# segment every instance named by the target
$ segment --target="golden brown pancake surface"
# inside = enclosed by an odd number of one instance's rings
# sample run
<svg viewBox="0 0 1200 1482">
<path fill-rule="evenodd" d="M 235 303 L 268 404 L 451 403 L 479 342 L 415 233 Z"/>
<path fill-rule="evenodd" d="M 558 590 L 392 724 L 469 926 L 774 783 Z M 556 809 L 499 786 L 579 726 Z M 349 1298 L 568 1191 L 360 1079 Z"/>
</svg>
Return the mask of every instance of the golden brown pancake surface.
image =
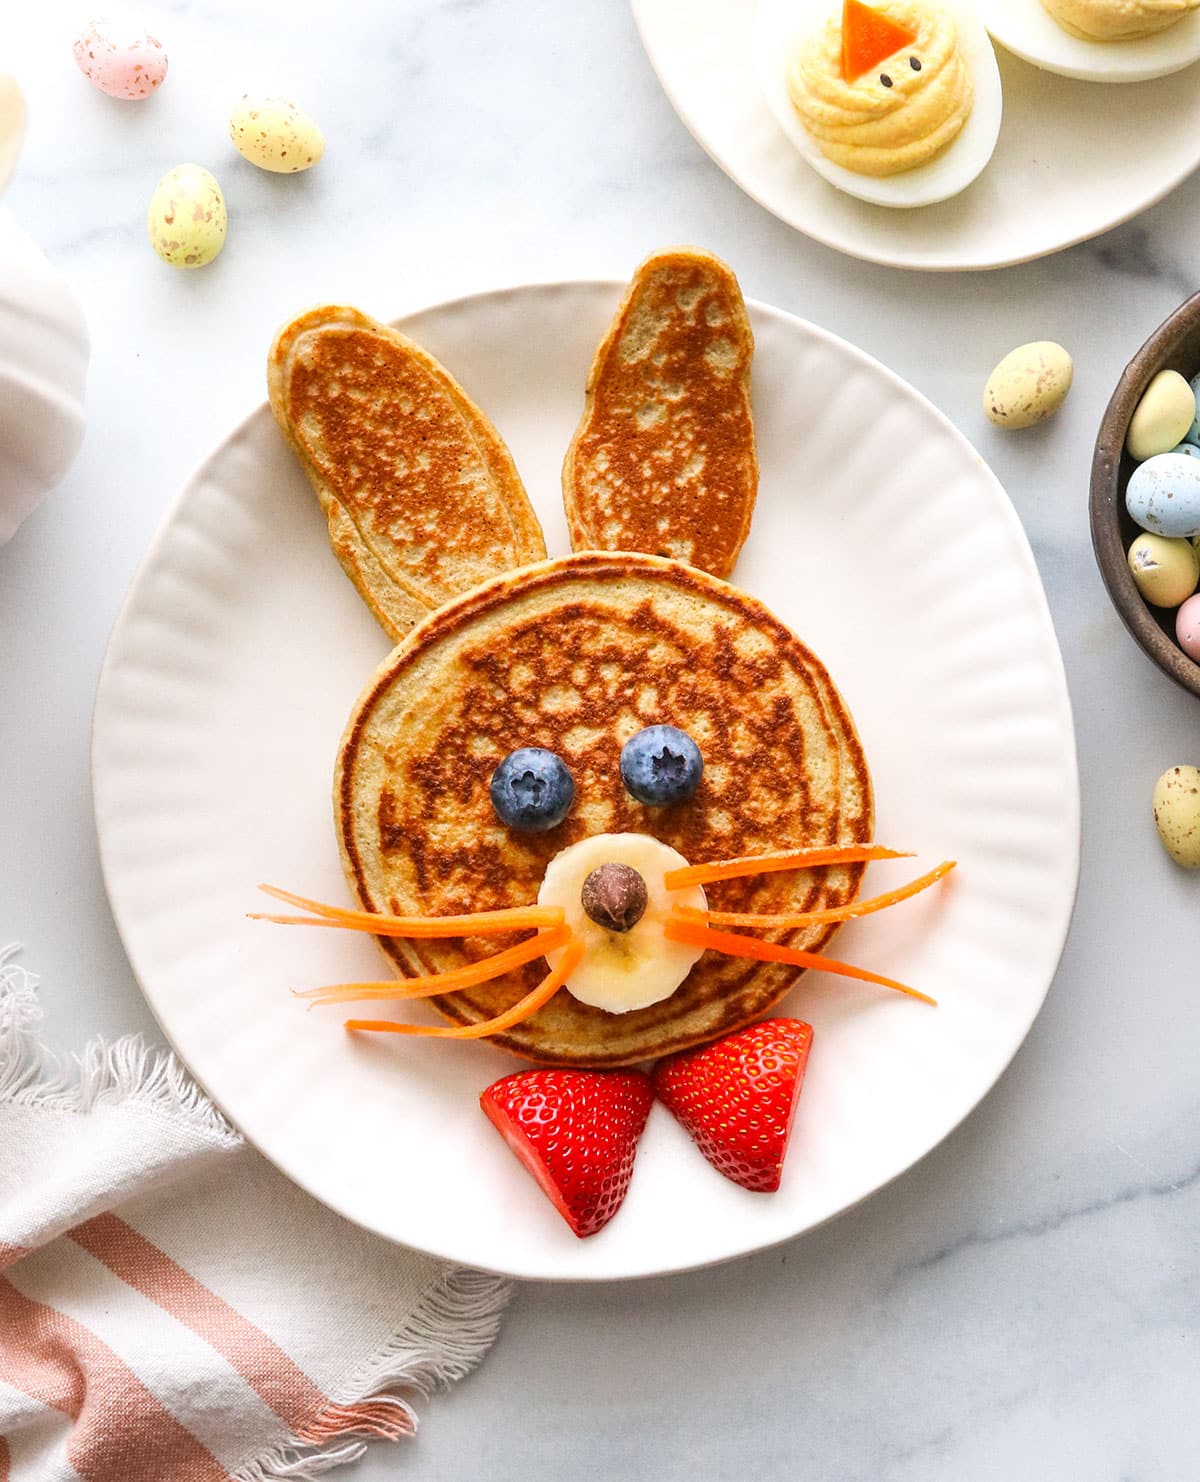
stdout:
<svg viewBox="0 0 1200 1482">
<path fill-rule="evenodd" d="M 730 268 L 710 254 L 691 247 L 657 252 L 639 267 L 594 358 L 588 377 L 583 415 L 563 464 L 563 494 L 573 548 L 648 552 L 682 560 L 718 576 L 729 576 L 746 538 L 757 493 L 758 471 L 749 385 L 754 340 L 740 289 Z"/>
<path fill-rule="evenodd" d="M 299 315 L 279 332 L 268 359 L 268 388 L 275 419 L 303 465 L 326 514 L 334 553 L 385 630 L 396 640 L 449 599 L 502 572 L 546 556 L 541 531 L 508 450 L 493 425 L 436 358 L 397 331 L 345 306 L 322 306 Z"/>
<path fill-rule="evenodd" d="M 860 743 L 842 699 L 817 658 L 758 602 L 701 572 L 650 556 L 592 553 L 548 561 L 491 582 L 435 613 L 389 656 L 369 683 L 347 727 L 339 757 L 334 800 L 347 878 L 365 909 L 438 915 L 533 903 L 549 859 L 580 838 L 601 833 L 646 832 L 673 846 L 693 863 L 783 848 L 870 840 L 873 822 L 870 783 Z M 799 975 L 795 969 L 722 958 L 705 953 L 675 995 L 652 1007 L 617 1016 L 579 1003 L 564 990 L 534 1016 L 494 1042 L 519 1054 L 549 1063 L 613 1065 L 648 1059 L 733 1029 L 767 1010 Z M 517 833 L 499 822 L 490 802 L 489 779 L 503 757 L 519 746 L 544 746 L 564 757 L 576 783 L 575 806 L 561 826 L 542 834 Z M 668 809 L 645 808 L 626 792 L 619 773 L 620 748 L 638 729 L 657 722 L 676 725 L 697 740 L 705 759 L 704 779 L 695 798 Z M 751 877 L 708 887 L 713 908 L 770 912 L 843 905 L 857 894 L 862 866 Z M 540 960 L 490 983 L 433 1000 L 446 1017 L 467 1025 L 493 1016 L 531 990 L 547 969 Z M 404 975 L 442 971 L 490 955 L 517 938 L 380 943 Z M 827 926 L 768 935 L 816 951 L 834 932 Z"/>
</svg>

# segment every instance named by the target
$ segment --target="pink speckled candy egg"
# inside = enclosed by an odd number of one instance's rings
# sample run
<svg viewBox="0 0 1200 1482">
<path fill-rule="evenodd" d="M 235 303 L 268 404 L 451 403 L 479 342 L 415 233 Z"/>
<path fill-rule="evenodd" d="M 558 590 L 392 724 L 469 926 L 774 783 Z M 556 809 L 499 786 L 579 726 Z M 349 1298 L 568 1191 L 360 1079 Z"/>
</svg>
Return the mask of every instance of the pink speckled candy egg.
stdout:
<svg viewBox="0 0 1200 1482">
<path fill-rule="evenodd" d="M 1179 645 L 1189 657 L 1200 663 L 1200 593 L 1187 599 L 1179 608 L 1176 615 L 1176 634 Z"/>
<path fill-rule="evenodd" d="M 159 87 L 166 76 L 168 59 L 162 42 L 149 34 L 124 32 L 105 20 L 96 20 L 77 36 L 73 44 L 74 55 L 80 69 L 92 84 L 108 96 L 128 100 L 136 100 L 147 97 Z"/>
</svg>

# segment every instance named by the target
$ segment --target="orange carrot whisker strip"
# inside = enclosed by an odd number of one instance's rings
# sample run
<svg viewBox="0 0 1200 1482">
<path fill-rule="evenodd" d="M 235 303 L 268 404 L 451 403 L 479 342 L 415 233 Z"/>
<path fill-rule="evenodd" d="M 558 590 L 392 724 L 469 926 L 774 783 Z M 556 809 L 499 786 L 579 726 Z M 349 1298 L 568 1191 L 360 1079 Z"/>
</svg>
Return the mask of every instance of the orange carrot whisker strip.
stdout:
<svg viewBox="0 0 1200 1482">
<path fill-rule="evenodd" d="M 844 906 L 806 912 L 774 914 L 727 912 L 676 905 L 671 909 L 675 918 L 692 924 L 748 928 L 796 928 L 856 919 L 890 907 L 914 896 L 934 885 L 956 867 L 956 861 L 944 861 L 934 869 L 905 885 L 875 897 L 850 903 Z"/>
<path fill-rule="evenodd" d="M 560 926 L 548 930 L 513 947 L 472 964 L 440 973 L 409 980 L 399 979 L 331 985 L 297 992 L 295 996 L 319 1004 L 376 999 L 420 999 L 479 985 L 568 944 L 573 934 L 568 926 Z"/>
<path fill-rule="evenodd" d="M 936 1006 L 936 1000 L 917 990 L 891 979 L 839 961 L 767 941 L 732 933 L 719 932 L 687 922 L 668 918 L 664 928 L 666 939 L 704 948 L 729 956 L 759 961 L 783 963 L 851 978 L 885 987 Z"/>
<path fill-rule="evenodd" d="M 406 1024 L 392 1021 L 347 1020 L 344 1027 L 349 1030 L 392 1033 L 405 1035 L 464 1040 L 482 1038 L 505 1031 L 522 1022 L 540 1009 L 561 989 L 582 959 L 584 952 L 583 943 L 572 941 L 558 967 L 549 973 L 536 988 L 505 1012 L 491 1019 L 467 1026 L 449 1027 Z"/>
<path fill-rule="evenodd" d="M 788 850 L 682 867 L 665 873 L 664 881 L 666 888 L 671 890 L 763 873 L 812 868 L 831 865 L 911 857 L 911 852 L 895 851 L 877 846 L 856 845 Z"/>
<path fill-rule="evenodd" d="M 408 917 L 348 909 L 312 900 L 266 884 L 259 885 L 261 891 L 285 903 L 314 913 L 315 918 L 250 913 L 250 918 L 288 925 L 322 925 L 367 932 L 377 936 L 393 937 L 432 938 L 469 935 L 492 935 L 518 930 L 558 926 L 564 922 L 564 911 L 559 907 L 535 905 L 440 917 Z"/>
</svg>

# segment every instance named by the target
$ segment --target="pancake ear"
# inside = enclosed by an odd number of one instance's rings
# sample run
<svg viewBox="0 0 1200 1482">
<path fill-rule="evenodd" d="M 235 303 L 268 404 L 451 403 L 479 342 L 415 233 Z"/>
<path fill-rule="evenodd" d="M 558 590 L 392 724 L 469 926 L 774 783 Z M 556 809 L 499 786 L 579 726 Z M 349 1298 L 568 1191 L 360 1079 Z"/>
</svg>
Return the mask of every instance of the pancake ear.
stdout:
<svg viewBox="0 0 1200 1482">
<path fill-rule="evenodd" d="M 327 520 L 333 553 L 386 633 L 397 642 L 428 614 L 485 580 L 546 557 L 543 535 L 508 449 L 493 425 L 439 361 L 399 332 L 347 306 L 322 306 L 303 313 L 280 330 L 268 357 L 268 392 L 275 418 L 312 484 Z"/>
<path fill-rule="evenodd" d="M 750 392 L 753 334 L 737 280 L 730 269 L 713 255 L 691 247 L 655 253 L 639 267 L 591 364 L 582 417 L 566 456 L 562 478 L 565 510 L 573 549 L 628 550 L 676 558 L 722 578 L 729 576 L 748 533 L 759 481 Z"/>
</svg>

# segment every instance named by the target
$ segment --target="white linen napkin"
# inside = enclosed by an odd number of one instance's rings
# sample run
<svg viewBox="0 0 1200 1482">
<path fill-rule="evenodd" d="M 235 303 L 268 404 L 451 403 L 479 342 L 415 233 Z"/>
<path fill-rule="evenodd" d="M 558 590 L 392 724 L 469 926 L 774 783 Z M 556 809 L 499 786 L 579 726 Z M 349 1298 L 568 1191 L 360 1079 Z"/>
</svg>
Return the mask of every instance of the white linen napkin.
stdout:
<svg viewBox="0 0 1200 1482">
<path fill-rule="evenodd" d="M 414 1433 L 413 1398 L 464 1375 L 486 1351 L 497 1331 L 509 1290 L 503 1279 L 434 1260 L 370 1235 L 311 1200 L 243 1142 L 189 1078 L 173 1055 L 131 1036 L 63 1059 L 49 1054 L 34 1037 L 36 985 L 9 947 L 0 952 L 0 1482 L 250 1482 L 311 1477 L 361 1455 L 368 1437 L 395 1440 Z"/>
</svg>

